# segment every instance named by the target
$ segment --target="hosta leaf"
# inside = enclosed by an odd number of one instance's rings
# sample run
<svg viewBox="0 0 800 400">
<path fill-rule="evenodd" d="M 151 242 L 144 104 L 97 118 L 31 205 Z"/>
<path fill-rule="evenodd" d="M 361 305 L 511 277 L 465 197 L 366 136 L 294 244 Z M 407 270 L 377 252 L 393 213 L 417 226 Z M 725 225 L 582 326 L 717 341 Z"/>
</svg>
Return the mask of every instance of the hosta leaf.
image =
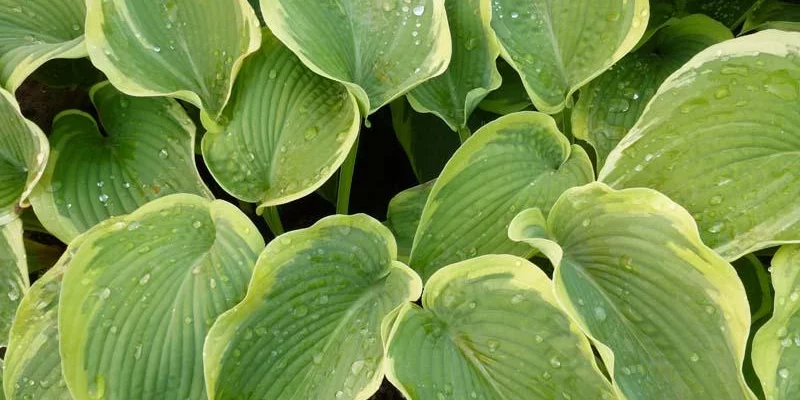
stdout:
<svg viewBox="0 0 800 400">
<path fill-rule="evenodd" d="M 775 289 L 775 304 L 772 318 L 759 330 L 754 339 L 752 355 L 754 367 L 760 379 L 767 398 L 773 400 L 783 400 L 796 399 L 800 394 L 800 382 L 797 377 L 800 372 L 800 245 L 783 246 L 773 258 L 771 271 L 773 285 Z"/>
<path fill-rule="evenodd" d="M 748 10 L 756 3 L 764 0 L 650 0 L 650 6 L 652 15 L 649 23 L 649 27 L 658 27 L 672 17 L 681 17 L 695 13 L 704 14 L 714 19 L 731 28 L 738 26 L 742 21 Z"/>
<path fill-rule="evenodd" d="M 444 0 L 380 0 L 374 1 L 352 0 L 261 0 L 261 7 L 267 24 L 276 36 L 284 43 L 310 68 L 318 74 L 344 83 L 357 98 L 362 114 L 369 114 L 423 82 L 444 72 L 450 61 L 452 51 Z"/>
<path fill-rule="evenodd" d="M 754 30 L 775 29 L 790 31 L 800 31 L 800 3 L 787 1 L 773 0 L 762 0 L 749 12 L 742 28 L 742 32 L 749 32 Z"/>
<path fill-rule="evenodd" d="M 245 57 L 257 50 L 261 42 L 258 18 L 246 0 L 174 0 L 157 2 L 134 0 L 87 0 L 86 37 L 88 51 L 93 63 L 104 72 L 113 85 L 127 94 L 137 96 L 172 96 L 191 102 L 213 119 L 221 113 L 230 95 L 234 79 Z"/>
<path fill-rule="evenodd" d="M 76 236 L 109 217 L 129 213 L 151 200 L 178 192 L 191 193 L 211 197 L 210 193 L 201 180 L 194 163 L 194 143 L 195 127 L 181 106 L 174 100 L 163 98 L 140 98 L 127 96 L 106 82 L 95 86 L 90 94 L 99 116 L 101 128 L 91 115 L 75 110 L 62 113 L 55 120 L 51 136 L 52 148 L 46 171 L 31 197 L 31 202 L 42 224 L 54 235 L 66 243 Z"/>
<path fill-rule="evenodd" d="M 544 0 L 493 0 L 492 26 L 501 45 L 502 55 L 519 73 L 530 97 L 538 110 L 552 114 L 560 112 L 571 100 L 571 96 L 576 90 L 608 68 L 633 48 L 644 32 L 647 21 L 649 7 L 647 0 L 578 0 L 553 2 Z"/>
<path fill-rule="evenodd" d="M 259 209 L 289 202 L 309 194 L 328 180 L 342 163 L 356 139 L 360 125 L 360 115 L 356 101 L 343 85 L 316 75 L 302 64 L 299 59 L 277 40 L 268 30 L 264 30 L 261 50 L 245 61 L 234 89 L 229 108 L 223 116 L 230 121 L 216 129 L 212 129 L 204 136 L 202 146 L 204 158 L 210 170 L 221 186 L 239 199 L 260 203 Z"/>
<path fill-rule="evenodd" d="M 660 30 L 645 46 L 626 56 L 602 75 L 581 89 L 581 95 L 572 114 L 573 135 L 588 142 L 595 148 L 598 164 L 602 165 L 607 156 L 638 119 L 647 104 L 663 81 L 696 54 L 711 45 L 733 38 L 732 33 L 723 25 L 703 15 L 693 15 L 671 24 Z"/>
<path fill-rule="evenodd" d="M 27 295 L 22 300 L 11 333 L 11 340 L 5 358 L 6 365 L 3 374 L 6 395 L 9 400 L 25 399 L 72 400 L 62 375 L 61 360 L 59 353 L 58 316 L 58 299 L 60 294 L 65 262 L 70 258 L 67 256 L 33 284 Z"/>
<path fill-rule="evenodd" d="M 60 346 L 64 376 L 71 393 L 78 399 L 100 398 L 117 399 L 203 399 L 206 395 L 203 379 L 202 346 L 208 330 L 219 315 L 240 301 L 244 296 L 254 263 L 264 244 L 255 226 L 235 206 L 219 201 L 211 201 L 192 195 L 178 194 L 150 202 L 129 215 L 107 221 L 81 236 L 81 242 L 66 264 L 59 306 L 59 331 L 62 338 Z"/>
<path fill-rule="evenodd" d="M 527 93 L 518 73 L 503 58 L 497 58 L 497 68 L 502 78 L 502 82 L 499 88 L 489 93 L 481 102 L 478 107 L 483 110 L 497 114 L 503 115 L 525 110 L 531 106 L 531 100 Z"/>
<path fill-rule="evenodd" d="M 553 399 L 615 399 L 611 386 L 597 368 L 588 340 L 560 308 L 554 296 L 551 282 L 543 272 L 526 260 L 508 255 L 489 255 L 445 267 L 433 275 L 427 283 L 422 299 L 424 309 L 409 303 L 401 309 L 388 340 L 387 349 L 387 376 L 404 394 L 407 399 Z"/>
<path fill-rule="evenodd" d="M 745 382 L 741 371 L 749 329 L 750 317 L 745 291 L 733 267 L 701 242 L 696 226 L 690 215 L 665 196 L 651 189 L 632 189 L 616 191 L 599 182 L 567 191 L 552 208 L 545 223 L 539 210 L 526 210 L 515 219 L 509 231 L 510 236 L 520 241 L 528 241 L 548 256 L 556 267 L 554 278 L 556 296 L 566 311 L 598 344 L 601 355 L 621 392 L 629 399 L 754 399 Z"/>
<path fill-rule="evenodd" d="M 50 0 L 0 0 L 0 80 L 4 88 L 13 93 L 28 76 L 49 60 L 59 58 L 81 58 L 87 55 L 83 34 L 86 11 L 84 0 L 60 0 L 55 2 Z"/>
<path fill-rule="evenodd" d="M 49 147 L 47 139 L 39 127 L 32 122 L 24 118 L 20 111 L 19 105 L 11 94 L 0 88 L 0 124 L 3 128 L 0 132 L 0 226 L 15 218 L 19 208 L 23 205 L 34 186 L 39 180 L 45 168 Z"/>
<path fill-rule="evenodd" d="M 409 264 L 426 279 L 438 269 L 446 265 L 479 255 L 495 253 L 521 255 L 530 255 L 530 247 L 510 241 L 505 234 L 508 224 L 521 209 L 536 207 L 548 210 L 565 189 L 593 181 L 593 172 L 590 160 L 584 150 L 576 145 L 570 146 L 569 141 L 561 134 L 550 116 L 535 112 L 522 112 L 501 117 L 478 130 L 453 156 L 436 182 L 426 204 L 414 242 Z"/>
<path fill-rule="evenodd" d="M 23 244 L 23 236 L 22 223 L 20 219 L 15 219 L 0 227 L 0 347 L 4 347 L 8 342 L 9 333 L 18 305 L 28 288 L 29 282 L 25 251 Z"/>
<path fill-rule="evenodd" d="M 600 173 L 600 180 L 614 187 L 651 187 L 665 194 L 690 211 L 698 223 L 703 241 L 728 260 L 734 260 L 747 253 L 778 243 L 800 240 L 800 205 L 795 201 L 800 193 L 800 178 L 793 171 L 800 166 L 800 114 L 796 113 L 800 105 L 800 33 L 765 31 L 712 46 L 699 54 L 665 81 L 646 108 L 641 118 L 612 153 Z"/>
<path fill-rule="evenodd" d="M 415 112 L 405 99 L 401 98 L 394 101 L 390 104 L 392 119 L 392 124 L 394 131 L 410 162 L 414 172 L 420 182 L 425 182 L 437 178 L 444 166 L 460 144 L 458 135 L 450 130 L 446 124 L 434 115 Z"/>
<path fill-rule="evenodd" d="M 495 60 L 499 57 L 499 47 L 490 27 L 491 11 L 489 3 L 482 0 L 444 0 L 452 39 L 452 57 L 448 69 L 441 75 L 425 82 L 410 92 L 408 98 L 414 108 L 421 112 L 432 112 L 444 120 L 453 131 L 465 128 L 469 117 L 483 98 L 491 91 L 497 89 L 501 83 L 501 78 L 496 68 Z"/>
<path fill-rule="evenodd" d="M 403 303 L 418 299 L 422 286 L 418 276 L 402 263 L 395 261 L 396 247 L 389 231 L 378 222 L 364 215 L 327 217 L 310 228 L 285 234 L 269 244 L 259 260 L 245 300 L 220 318 L 210 331 L 204 351 L 206 380 L 211 400 L 242 399 L 367 399 L 377 390 L 383 375 L 383 352 L 380 329 L 383 318 Z"/>
<path fill-rule="evenodd" d="M 410 254 L 415 234 L 418 227 L 423 210 L 435 182 L 434 180 L 429 182 L 413 187 L 402 192 L 393 197 L 388 206 L 387 220 L 386 225 L 389 228 L 396 239 L 398 248 L 398 260 L 406 262 Z"/>
</svg>

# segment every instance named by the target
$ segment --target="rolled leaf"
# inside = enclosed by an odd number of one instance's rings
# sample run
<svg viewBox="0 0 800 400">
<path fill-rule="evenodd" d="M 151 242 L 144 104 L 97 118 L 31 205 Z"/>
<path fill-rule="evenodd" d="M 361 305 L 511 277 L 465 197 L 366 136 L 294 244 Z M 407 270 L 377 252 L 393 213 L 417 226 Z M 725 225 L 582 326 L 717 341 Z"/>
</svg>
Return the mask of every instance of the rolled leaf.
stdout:
<svg viewBox="0 0 800 400">
<path fill-rule="evenodd" d="M 95 66 L 104 72 L 113 85 L 125 93 L 134 96 L 171 96 L 190 102 L 202 110 L 212 119 L 216 119 L 224 108 L 231 93 L 234 80 L 245 57 L 258 49 L 261 42 L 259 22 L 255 13 L 246 0 L 177 0 L 158 2 L 134 0 L 87 0 L 86 38 L 89 55 Z M 213 34 L 208 33 L 213 27 Z"/>
<path fill-rule="evenodd" d="M 24 118 L 13 95 L 0 88 L 0 124 L 3 128 L 0 132 L 0 226 L 16 218 L 17 214 L 43 173 L 48 156 L 49 146 L 46 136 L 36 124 Z"/>
<path fill-rule="evenodd" d="M 244 201 L 259 203 L 259 210 L 292 201 L 311 193 L 329 179 L 343 162 L 356 139 L 360 125 L 360 116 L 357 103 L 343 85 L 316 75 L 303 64 L 266 29 L 262 33 L 263 41 L 261 49 L 245 61 L 234 89 L 229 107 L 223 116 L 225 121 L 221 126 L 210 129 L 203 139 L 202 147 L 204 159 L 215 178 L 225 190 Z"/>
<path fill-rule="evenodd" d="M 129 215 L 108 220 L 81 236 L 81 241 L 66 265 L 58 311 L 58 329 L 61 336 L 60 351 L 64 376 L 71 393 L 78 399 L 204 399 L 206 395 L 203 373 L 202 348 L 208 330 L 219 315 L 239 302 L 244 296 L 257 255 L 264 246 L 263 240 L 248 218 L 232 205 L 219 201 L 210 201 L 193 195 L 177 194 L 150 202 Z"/>
<path fill-rule="evenodd" d="M 800 148 L 800 57 L 800 34 L 770 30 L 738 38 L 712 46 L 700 53 L 665 81 L 646 108 L 641 118 L 609 156 L 599 175 L 601 180 L 616 188 L 631 187 L 649 187 L 664 193 L 687 209 L 697 221 L 703 241 L 728 260 L 734 260 L 747 253 L 779 243 L 796 242 L 800 237 L 800 205 L 796 201 L 800 193 L 800 178 L 794 172 L 800 165 L 800 158 L 795 156 Z"/>
<path fill-rule="evenodd" d="M 8 344 L 9 332 L 19 304 L 30 286 L 25 251 L 23 244 L 23 236 L 22 223 L 20 219 L 15 219 L 0 227 L 0 347 L 4 347 Z"/>
<path fill-rule="evenodd" d="M 478 130 L 453 156 L 436 182 L 427 200 L 414 241 L 409 264 L 426 280 L 438 269 L 446 265 L 484 254 L 510 254 L 524 256 L 533 254 L 529 247 L 511 241 L 506 236 L 508 225 L 517 213 L 525 208 L 536 207 L 548 210 L 565 189 L 593 181 L 592 165 L 585 151 L 577 145 L 572 145 L 559 131 L 554 120 L 548 115 L 535 112 L 522 112 L 501 117 Z"/>
<path fill-rule="evenodd" d="M 364 215 L 327 217 L 309 228 L 284 234 L 269 244 L 259 259 L 245 300 L 219 318 L 209 333 L 204 350 L 205 374 L 211 400 L 266 399 L 366 399 L 376 392 L 383 377 L 384 357 L 381 336 L 381 323 L 385 317 L 403 303 L 417 299 L 423 287 L 418 276 L 405 265 L 396 261 L 396 246 L 390 232 L 377 221 Z"/>
<path fill-rule="evenodd" d="M 642 47 L 626 56 L 607 71 L 581 89 L 581 95 L 572 114 L 572 131 L 575 137 L 589 142 L 595 150 L 599 165 L 602 165 L 608 155 L 640 117 L 645 107 L 665 79 L 700 51 L 714 44 L 733 38 L 732 32 L 723 25 L 703 15 L 693 15 L 670 24 L 661 30 Z"/>
<path fill-rule="evenodd" d="M 752 355 L 754 367 L 761 381 L 766 397 L 773 400 L 786 400 L 798 398 L 800 394 L 800 382 L 798 378 L 800 362 L 800 245 L 783 246 L 775 255 L 772 261 L 772 280 L 775 291 L 775 300 L 773 316 L 758 332 L 753 341 Z"/>
<path fill-rule="evenodd" d="M 408 96 L 411 105 L 420 112 L 430 112 L 438 116 L 447 123 L 450 128 L 455 131 L 466 127 L 470 115 L 485 96 L 500 86 L 501 78 L 496 68 L 495 60 L 499 57 L 499 46 L 491 29 L 491 8 L 488 2 L 481 0 L 444 0 L 452 41 L 452 59 L 445 73 L 429 80 L 411 91 Z"/>
<path fill-rule="evenodd" d="M 0 82 L 4 88 L 13 93 L 27 77 L 48 61 L 57 58 L 81 58 L 87 55 L 84 39 L 84 23 L 86 12 L 84 0 L 1 0 L 0 5 L 0 56 Z"/>
<path fill-rule="evenodd" d="M 424 184 L 416 186 L 401 192 L 392 198 L 388 206 L 386 227 L 387 225 L 396 239 L 398 247 L 398 260 L 405 262 L 408 260 L 415 235 L 428 197 L 434 185 L 435 181 L 431 181 Z"/>
<path fill-rule="evenodd" d="M 540 0 L 492 0 L 492 26 L 501 45 L 501 54 L 519 73 L 527 91 L 537 109 L 550 114 L 556 114 L 571 102 L 571 96 L 576 90 L 607 69 L 634 47 L 644 32 L 649 14 L 648 0 L 578 0 L 555 2 Z"/>
<path fill-rule="evenodd" d="M 413 3 L 395 0 L 380 0 L 369 2 L 357 0 L 335 0 L 322 2 L 315 0 L 261 0 L 261 8 L 266 22 L 274 34 L 314 72 L 345 84 L 358 100 L 362 114 L 370 114 L 421 83 L 443 73 L 450 63 L 452 48 L 444 0 L 420 0 Z"/>
<path fill-rule="evenodd" d="M 94 86 L 89 94 L 97 110 L 102 127 L 88 114 L 75 110 L 63 112 L 56 117 L 50 138 L 52 145 L 50 160 L 40 183 L 30 198 L 35 211 L 44 226 L 54 235 L 66 243 L 70 242 L 74 237 L 107 218 L 129 213 L 153 199 L 176 193 L 190 193 L 212 198 L 210 193 L 199 176 L 194 161 L 195 126 L 181 106 L 172 99 L 131 97 L 120 92 L 107 82 Z"/>
<path fill-rule="evenodd" d="M 800 31 L 800 5 L 796 2 L 791 2 L 776 0 L 763 0 L 756 4 L 753 9 L 749 12 L 742 28 L 742 32 L 748 32 L 756 30 L 777 29 L 788 31 Z"/>
<path fill-rule="evenodd" d="M 527 260 L 507 255 L 488 255 L 448 266 L 436 272 L 428 281 L 422 299 L 423 308 L 408 303 L 401 309 L 387 342 L 387 377 L 409 400 L 446 398 L 451 399 L 616 399 L 611 386 L 596 366 L 588 340 L 560 308 L 553 294 L 552 284 L 545 274 Z"/>
<path fill-rule="evenodd" d="M 732 266 L 701 242 L 695 223 L 687 212 L 664 195 L 649 189 L 631 189 L 616 191 L 601 183 L 595 183 L 568 190 L 555 204 L 545 220 L 539 210 L 526 210 L 515 219 L 509 230 L 509 236 L 539 248 L 555 265 L 554 280 L 556 297 L 564 309 L 595 342 L 616 386 L 627 399 L 755 399 L 747 385 L 741 372 L 750 323 L 750 315 L 745 291 Z"/>
<path fill-rule="evenodd" d="M 58 301 L 61 290 L 64 267 L 71 257 L 67 256 L 35 282 L 28 293 L 22 300 L 11 331 L 11 339 L 5 357 L 5 369 L 2 373 L 5 393 L 9 400 L 26 399 L 73 400 L 63 378 L 59 350 L 58 319 Z"/>
</svg>

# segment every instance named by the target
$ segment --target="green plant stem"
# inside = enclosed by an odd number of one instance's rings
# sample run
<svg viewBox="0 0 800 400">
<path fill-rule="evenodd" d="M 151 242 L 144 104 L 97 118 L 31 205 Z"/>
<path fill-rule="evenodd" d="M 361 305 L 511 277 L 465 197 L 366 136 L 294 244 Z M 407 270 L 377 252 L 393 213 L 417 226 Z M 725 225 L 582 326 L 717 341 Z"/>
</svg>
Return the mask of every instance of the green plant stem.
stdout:
<svg viewBox="0 0 800 400">
<path fill-rule="evenodd" d="M 272 207 L 267 207 L 264 212 L 263 216 L 270 230 L 276 237 L 281 235 L 285 232 L 280 218 L 279 211 L 277 205 Z"/>
<path fill-rule="evenodd" d="M 573 143 L 575 142 L 572 132 L 571 116 L 572 112 L 572 104 L 571 100 L 568 105 L 564 109 L 562 114 L 563 120 L 563 132 L 566 137 Z"/>
<path fill-rule="evenodd" d="M 344 162 L 341 167 L 339 175 L 338 188 L 336 206 L 336 213 L 345 215 L 348 214 L 350 195 L 354 171 L 359 142 L 359 138 L 357 138 Z"/>
<path fill-rule="evenodd" d="M 460 142 L 463 144 L 465 141 L 471 137 L 472 133 L 469 127 L 465 125 L 465 126 L 462 127 L 458 129 L 459 139 L 460 137 Z"/>
<path fill-rule="evenodd" d="M 750 254 L 745 257 L 754 267 L 761 291 L 762 295 L 761 298 L 761 302 L 758 309 L 753 313 L 752 320 L 754 322 L 760 321 L 761 319 L 766 317 L 770 314 L 773 301 L 770 283 L 770 278 L 767 273 L 766 269 L 759 259 L 754 254 Z"/>
</svg>

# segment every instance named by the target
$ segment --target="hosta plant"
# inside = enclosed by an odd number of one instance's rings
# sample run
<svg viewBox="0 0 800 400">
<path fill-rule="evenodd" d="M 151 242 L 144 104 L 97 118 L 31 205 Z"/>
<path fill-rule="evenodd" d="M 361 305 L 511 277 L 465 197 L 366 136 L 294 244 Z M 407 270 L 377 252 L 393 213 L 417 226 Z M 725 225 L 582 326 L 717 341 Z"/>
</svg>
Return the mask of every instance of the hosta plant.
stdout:
<svg viewBox="0 0 800 400">
<path fill-rule="evenodd" d="M 786 0 L 249 0 L 0 0 L 0 400 L 272 400 L 293 399 L 790 400 L 800 398 L 800 36 L 800 4 Z"/>
</svg>

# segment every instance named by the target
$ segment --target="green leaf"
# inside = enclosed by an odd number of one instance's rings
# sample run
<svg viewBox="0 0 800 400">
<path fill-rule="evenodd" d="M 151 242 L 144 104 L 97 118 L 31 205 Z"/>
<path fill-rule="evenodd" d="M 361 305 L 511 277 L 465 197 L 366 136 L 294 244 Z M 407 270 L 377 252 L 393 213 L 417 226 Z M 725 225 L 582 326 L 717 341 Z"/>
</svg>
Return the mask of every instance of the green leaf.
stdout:
<svg viewBox="0 0 800 400">
<path fill-rule="evenodd" d="M 676 18 L 682 18 L 691 14 L 703 14 L 717 21 L 730 28 L 736 27 L 740 25 L 749 9 L 755 4 L 764 0 L 650 0 L 650 10 L 651 14 L 645 38 L 649 38 L 655 32 Z"/>
<path fill-rule="evenodd" d="M 576 90 L 607 69 L 633 48 L 644 32 L 649 11 L 648 0 L 611 0 L 600 2 L 592 0 L 578 0 L 555 2 L 540 0 L 493 0 L 492 24 L 501 45 L 501 54 L 519 73 L 530 97 L 538 110 L 554 115 L 567 106 L 571 106 L 571 96 Z"/>
<path fill-rule="evenodd" d="M 66 256 L 53 268 L 33 284 L 29 292 L 22 300 L 11 331 L 11 339 L 5 358 L 6 365 L 3 374 L 6 395 L 9 400 L 22 399 L 73 400 L 63 379 L 59 349 L 58 320 L 58 301 L 61 290 L 64 267 L 70 257 Z"/>
<path fill-rule="evenodd" d="M 37 125 L 23 117 L 18 104 L 12 95 L 0 88 L 0 124 L 3 128 L 0 132 L 0 226 L 16 218 L 20 208 L 24 206 L 29 195 L 40 178 L 44 171 L 49 149 L 47 138 Z"/>
<path fill-rule="evenodd" d="M 405 99 L 401 98 L 394 101 L 390 104 L 393 129 L 410 162 L 414 172 L 420 182 L 426 182 L 438 177 L 448 160 L 460 145 L 459 137 L 440 119 L 431 114 L 416 113 Z"/>
<path fill-rule="evenodd" d="M 260 203 L 258 209 L 260 214 L 264 208 L 290 202 L 313 192 L 332 176 L 343 162 L 356 139 L 360 125 L 360 116 L 357 103 L 343 85 L 316 75 L 303 64 L 266 29 L 262 33 L 263 41 L 261 49 L 245 61 L 234 89 L 229 108 L 222 117 L 228 121 L 217 129 L 211 129 L 203 138 L 202 146 L 204 159 L 215 178 L 225 190 L 241 200 Z"/>
<path fill-rule="evenodd" d="M 796 399 L 800 394 L 800 381 L 796 378 L 800 371 L 800 307 L 800 250 L 800 246 L 783 246 L 776 254 L 772 261 L 772 280 L 775 291 L 775 301 L 773 317 L 755 334 L 752 356 L 754 367 L 761 381 L 767 398 L 773 400 L 783 400 Z"/>
<path fill-rule="evenodd" d="M 90 95 L 97 110 L 102 127 L 88 114 L 75 110 L 65 112 L 56 117 L 51 135 L 52 147 L 49 162 L 40 183 L 31 195 L 31 202 L 42 224 L 54 235 L 66 243 L 98 223 L 110 217 L 129 213 L 151 200 L 175 193 L 190 193 L 211 197 L 210 193 L 201 180 L 194 163 L 194 146 L 195 126 L 177 101 L 164 98 L 140 98 L 127 96 L 105 81 L 92 88 Z"/>
<path fill-rule="evenodd" d="M 497 58 L 497 68 L 502 78 L 502 84 L 498 89 L 491 92 L 482 100 L 478 107 L 483 110 L 497 114 L 504 115 L 525 110 L 531 106 L 531 100 L 518 73 L 503 58 Z"/>
<path fill-rule="evenodd" d="M 753 9 L 749 12 L 742 28 L 743 33 L 750 32 L 755 30 L 778 29 L 788 31 L 800 31 L 800 5 L 796 2 L 791 2 L 775 0 L 764 0 L 755 5 Z"/>
<path fill-rule="evenodd" d="M 660 30 L 643 47 L 626 56 L 607 71 L 581 89 L 580 96 L 572 115 L 573 134 L 578 138 L 589 142 L 595 150 L 599 165 L 602 165 L 608 155 L 636 122 L 647 104 L 663 81 L 696 54 L 711 45 L 733 38 L 732 33 L 724 25 L 703 15 L 692 15 L 670 24 Z"/>
<path fill-rule="evenodd" d="M 79 247 L 72 249 L 71 259 L 66 264 L 58 312 L 61 339 L 60 348 L 64 376 L 71 392 L 78 399 L 201 399 L 206 397 L 203 375 L 202 348 L 208 330 L 219 315 L 243 299 L 257 255 L 265 245 L 256 228 L 236 207 L 222 201 L 211 201 L 192 195 L 178 194 L 150 202 L 129 215 L 108 220 L 82 235 Z"/>
<path fill-rule="evenodd" d="M 608 367 L 615 384 L 627 399 L 754 399 L 745 382 L 741 371 L 749 329 L 750 317 L 745 291 L 733 267 L 701 242 L 696 226 L 690 215 L 667 197 L 651 189 L 632 189 L 615 191 L 600 182 L 569 190 L 555 203 L 545 222 L 539 210 L 527 210 L 515 219 L 509 230 L 510 237 L 527 242 L 543 251 L 556 267 L 554 277 L 556 297 L 564 309 L 596 343 L 603 360 Z"/>
<path fill-rule="evenodd" d="M 392 198 L 388 206 L 387 219 L 386 226 L 389 228 L 396 239 L 398 248 L 398 259 L 403 262 L 407 262 L 412 248 L 414 237 L 416 232 L 426 203 L 435 181 L 428 182 L 411 188 L 401 192 Z"/>
<path fill-rule="evenodd" d="M 324 398 L 367 399 L 377 390 L 383 377 L 384 363 L 380 326 L 385 316 L 405 302 L 418 299 L 422 288 L 420 278 L 405 265 L 396 261 L 396 246 L 389 230 L 373 219 L 363 214 L 351 216 L 334 216 L 323 219 L 310 228 L 284 234 L 269 244 L 259 259 L 245 300 L 219 318 L 209 333 L 204 350 L 205 374 L 211 400 L 242 399 L 318 399 Z"/>
<path fill-rule="evenodd" d="M 436 272 L 427 283 L 422 299 L 424 309 L 409 303 L 401 309 L 387 343 L 388 377 L 408 400 L 427 399 L 586 399 L 615 399 L 611 386 L 597 367 L 588 340 L 560 308 L 554 296 L 551 282 L 543 272 L 526 260 L 508 255 L 488 255 L 446 267 Z"/>
<path fill-rule="evenodd" d="M 22 223 L 20 219 L 15 219 L 0 227 L 0 348 L 8 344 L 8 336 L 18 305 L 30 286 L 25 252 L 23 244 L 23 236 Z"/>
<path fill-rule="evenodd" d="M 529 247 L 510 241 L 506 236 L 507 225 L 520 210 L 531 207 L 539 207 L 547 211 L 565 189 L 593 181 L 593 172 L 590 160 L 582 148 L 569 142 L 559 131 L 552 117 L 536 112 L 522 112 L 501 117 L 478 130 L 453 156 L 436 182 L 428 199 L 416 234 L 409 264 L 427 280 L 437 269 L 452 263 L 484 254 L 510 254 L 524 256 L 533 254 Z"/>
<path fill-rule="evenodd" d="M 420 0 L 413 3 L 394 0 L 379 0 L 367 2 L 358 0 L 261 0 L 261 8 L 267 24 L 275 35 L 299 57 L 314 72 L 345 84 L 358 100 L 362 114 L 370 114 L 421 83 L 445 72 L 451 59 L 452 49 L 444 0 Z"/>
<path fill-rule="evenodd" d="M 246 0 L 176 0 L 156 2 L 133 0 L 87 0 L 86 38 L 89 55 L 96 67 L 103 71 L 114 86 L 127 94 L 135 96 L 172 96 L 192 103 L 214 120 L 222 112 L 230 96 L 235 77 L 245 57 L 258 49 L 261 42 L 258 18 Z M 213 35 L 208 31 L 213 28 Z"/>
<path fill-rule="evenodd" d="M 87 55 L 83 34 L 86 11 L 84 0 L 60 0 L 56 2 L 49 0 L 1 0 L 0 5 L 0 66 L 0 79 L 4 88 L 13 93 L 29 75 L 48 61 L 57 58 L 81 58 Z"/>
<path fill-rule="evenodd" d="M 423 112 L 430 112 L 443 119 L 454 132 L 466 127 L 470 115 L 485 96 L 500 86 L 501 78 L 495 64 L 500 52 L 499 47 L 490 26 L 491 20 L 490 3 L 483 0 L 446 0 L 445 5 L 452 41 L 452 58 L 448 68 L 442 75 L 432 78 L 414 89 L 408 94 L 408 98 L 414 109 Z"/>
<path fill-rule="evenodd" d="M 796 113 L 800 105 L 800 47 L 800 34 L 772 30 L 742 37 L 712 46 L 699 54 L 665 81 L 646 108 L 641 118 L 608 158 L 599 175 L 601 180 L 614 187 L 650 187 L 662 192 L 690 211 L 698 223 L 703 241 L 728 260 L 734 260 L 745 254 L 780 243 L 797 241 L 800 236 L 800 206 L 796 200 L 800 192 L 800 178 L 793 171 L 800 166 L 800 114 Z"/>
</svg>

